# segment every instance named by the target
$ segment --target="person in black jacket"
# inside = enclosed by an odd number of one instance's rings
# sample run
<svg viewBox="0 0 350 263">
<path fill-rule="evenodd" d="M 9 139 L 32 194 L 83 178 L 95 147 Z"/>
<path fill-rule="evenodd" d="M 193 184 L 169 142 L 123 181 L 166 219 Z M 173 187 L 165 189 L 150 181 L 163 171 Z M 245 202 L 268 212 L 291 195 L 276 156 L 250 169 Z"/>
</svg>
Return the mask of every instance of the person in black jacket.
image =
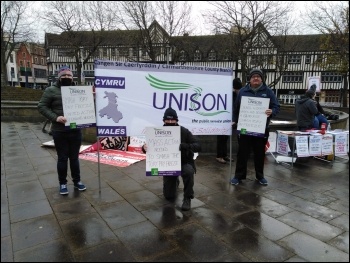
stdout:
<svg viewBox="0 0 350 263">
<path fill-rule="evenodd" d="M 201 152 L 201 147 L 199 143 L 189 130 L 181 126 L 181 144 L 179 145 L 179 149 L 181 152 L 181 176 L 183 180 L 184 188 L 184 197 L 182 206 L 182 210 L 186 211 L 190 210 L 191 206 L 191 201 L 194 197 L 194 175 L 196 171 L 195 163 L 194 158 L 194 152 Z M 176 192 L 179 181 L 177 176 L 163 176 L 163 191 L 164 197 L 168 200 L 174 200 L 176 197 Z M 179 126 L 178 121 L 178 117 L 176 112 L 173 108 L 168 108 L 165 112 L 163 118 L 164 126 Z M 147 145 L 145 144 L 142 148 L 144 154 L 147 150 Z"/>
<path fill-rule="evenodd" d="M 316 94 L 313 90 L 307 90 L 304 96 L 299 99 L 296 100 L 295 105 L 295 111 L 297 119 L 297 126 L 299 131 L 303 131 L 314 128 L 314 123 L 315 117 L 318 112 L 318 110 L 314 99 Z"/>
<path fill-rule="evenodd" d="M 239 185 L 247 176 L 248 172 L 247 168 L 249 156 L 252 150 L 254 153 L 254 157 L 255 177 L 257 182 L 262 185 L 267 185 L 268 183 L 264 176 L 264 170 L 265 148 L 268 141 L 269 133 L 269 124 L 272 118 L 278 114 L 280 110 L 280 105 L 274 93 L 264 82 L 264 75 L 261 69 L 252 69 L 249 74 L 249 83 L 239 91 L 235 104 L 233 115 L 234 120 L 232 124 L 234 125 L 238 123 L 239 114 L 241 109 L 241 102 L 243 97 L 260 98 L 269 98 L 269 107 L 260 113 L 265 113 L 267 117 L 266 121 L 265 132 L 263 136 L 255 136 L 252 134 L 247 134 L 243 131 L 240 131 L 238 143 L 237 163 L 234 176 L 230 182 L 233 185 Z"/>
<path fill-rule="evenodd" d="M 216 158 L 217 162 L 222 163 L 220 164 L 225 164 L 230 161 L 234 161 L 234 160 L 228 157 L 227 150 L 227 144 L 229 137 L 228 135 L 217 135 L 217 153 Z M 233 81 L 233 87 L 232 106 L 232 115 L 233 117 L 234 106 L 237 95 L 239 91 L 242 87 L 242 83 L 240 79 L 241 78 L 235 78 Z"/>
<path fill-rule="evenodd" d="M 49 120 L 52 124 L 51 128 L 57 154 L 57 169 L 59 184 L 60 184 L 59 191 L 60 195 L 68 195 L 67 179 L 68 167 L 68 159 L 69 161 L 70 169 L 72 180 L 74 184 L 74 188 L 80 191 L 86 190 L 85 185 L 81 182 L 79 156 L 79 153 L 82 141 L 82 134 L 81 129 L 75 128 L 69 129 L 64 126 L 68 119 L 64 116 L 61 89 L 64 89 L 74 85 L 73 78 L 73 74 L 70 68 L 65 65 L 58 70 L 58 82 L 47 88 L 46 88 L 38 104 L 38 111 Z"/>
</svg>

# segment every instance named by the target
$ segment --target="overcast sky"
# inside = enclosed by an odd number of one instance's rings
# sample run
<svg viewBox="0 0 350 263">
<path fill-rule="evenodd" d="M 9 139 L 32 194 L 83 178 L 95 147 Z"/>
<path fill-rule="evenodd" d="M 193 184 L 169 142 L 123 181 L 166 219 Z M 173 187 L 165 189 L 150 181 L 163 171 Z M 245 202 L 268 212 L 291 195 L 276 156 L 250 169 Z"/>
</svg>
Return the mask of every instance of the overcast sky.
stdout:
<svg viewBox="0 0 350 263">
<path fill-rule="evenodd" d="M 196 26 L 195 35 L 204 35 L 211 34 L 210 31 L 209 25 L 206 25 L 205 21 L 202 16 L 201 13 L 211 8 L 212 8 L 210 4 L 205 1 L 187 1 L 192 4 L 192 12 L 193 21 L 195 21 Z M 295 18 L 299 19 L 300 29 L 304 24 L 301 18 L 303 17 L 307 9 L 311 6 L 310 3 L 312 2 L 302 1 L 294 2 L 296 9 L 295 14 Z M 38 41 L 42 43 L 44 42 L 44 37 L 45 33 L 44 31 L 44 27 L 40 25 L 38 19 L 36 19 L 37 23 L 36 22 L 35 27 L 38 31 Z M 35 8 L 36 10 L 41 8 L 42 1 L 31 1 L 31 6 Z M 304 30 L 302 34 L 313 34 L 318 32 L 308 30 Z"/>
</svg>

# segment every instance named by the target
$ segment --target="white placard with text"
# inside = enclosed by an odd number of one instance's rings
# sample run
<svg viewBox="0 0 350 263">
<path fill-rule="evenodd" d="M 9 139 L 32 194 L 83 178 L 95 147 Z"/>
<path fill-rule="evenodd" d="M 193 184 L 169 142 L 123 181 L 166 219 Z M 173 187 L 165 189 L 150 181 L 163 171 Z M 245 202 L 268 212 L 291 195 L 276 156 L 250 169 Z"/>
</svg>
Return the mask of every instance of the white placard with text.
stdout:
<svg viewBox="0 0 350 263">
<path fill-rule="evenodd" d="M 181 153 L 179 148 L 181 141 L 180 126 L 162 126 L 160 127 L 146 127 L 145 131 L 146 133 L 146 142 L 147 146 L 146 159 L 146 176 L 177 176 L 181 175 Z"/>
<path fill-rule="evenodd" d="M 329 155 L 333 154 L 333 135 L 331 134 L 326 134 L 321 137 L 323 137 L 322 142 L 322 155 Z"/>
<path fill-rule="evenodd" d="M 241 102 L 238 122 L 237 126 L 237 130 L 242 134 L 257 136 L 264 136 L 265 133 L 267 116 L 265 112 L 269 107 L 270 98 L 251 97 L 243 96 Z"/>
<path fill-rule="evenodd" d="M 305 157 L 310 156 L 309 152 L 308 141 L 308 136 L 296 136 L 295 138 L 296 142 L 297 154 L 298 157 Z"/>
<path fill-rule="evenodd" d="M 96 120 L 95 107 L 93 95 L 92 88 L 91 86 L 62 86 L 61 89 L 64 117 L 66 117 L 67 121 L 64 125 L 72 129 L 77 128 L 83 128 L 92 127 L 96 126 Z"/>
<path fill-rule="evenodd" d="M 322 152 L 322 135 L 320 134 L 316 134 L 314 135 L 310 135 L 309 140 L 309 152 L 311 156 L 321 156 Z"/>
<path fill-rule="evenodd" d="M 288 141 L 288 135 L 279 133 L 277 137 L 277 153 L 288 156 L 288 153 L 289 148 Z"/>
<path fill-rule="evenodd" d="M 348 152 L 347 145 L 347 135 L 344 133 L 338 133 L 340 134 L 335 134 L 335 142 L 334 140 L 335 145 L 334 150 L 335 150 L 335 154 L 336 156 L 347 155 L 347 150 Z"/>
</svg>

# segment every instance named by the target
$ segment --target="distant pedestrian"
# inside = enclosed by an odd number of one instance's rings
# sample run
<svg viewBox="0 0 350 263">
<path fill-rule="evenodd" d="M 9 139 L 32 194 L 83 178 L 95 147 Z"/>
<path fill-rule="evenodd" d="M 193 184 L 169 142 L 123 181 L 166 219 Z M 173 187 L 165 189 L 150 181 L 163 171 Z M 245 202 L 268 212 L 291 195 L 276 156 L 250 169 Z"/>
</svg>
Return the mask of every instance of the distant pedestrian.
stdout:
<svg viewBox="0 0 350 263">
<path fill-rule="evenodd" d="M 234 123 L 238 123 L 238 119 L 241 106 L 242 97 L 269 98 L 269 108 L 264 111 L 267 116 L 265 131 L 263 137 L 255 136 L 247 134 L 239 134 L 237 161 L 235 174 L 231 181 L 231 185 L 237 185 L 247 177 L 247 162 L 252 149 L 254 153 L 255 177 L 257 182 L 262 185 L 267 185 L 268 183 L 264 176 L 265 147 L 267 143 L 269 135 L 269 125 L 271 118 L 276 116 L 279 112 L 280 106 L 276 97 L 272 90 L 263 82 L 264 80 L 263 72 L 259 69 L 252 69 L 249 74 L 249 82 L 245 87 L 241 89 L 235 102 L 234 117 Z"/>
<path fill-rule="evenodd" d="M 80 171 L 79 154 L 82 138 L 82 134 L 80 129 L 70 129 L 64 126 L 67 120 L 63 112 L 63 107 L 61 90 L 73 85 L 74 85 L 73 78 L 73 74 L 70 68 L 65 66 L 59 69 L 58 74 L 58 81 L 46 89 L 45 90 L 38 105 L 38 109 L 40 113 L 53 123 L 52 124 L 51 130 L 58 158 L 57 159 L 57 168 L 59 184 L 60 184 L 59 191 L 60 195 L 67 195 L 68 193 L 67 183 L 68 161 L 69 160 L 71 175 L 74 185 L 74 187 L 80 191 L 86 190 L 85 185 L 81 182 Z"/>
</svg>

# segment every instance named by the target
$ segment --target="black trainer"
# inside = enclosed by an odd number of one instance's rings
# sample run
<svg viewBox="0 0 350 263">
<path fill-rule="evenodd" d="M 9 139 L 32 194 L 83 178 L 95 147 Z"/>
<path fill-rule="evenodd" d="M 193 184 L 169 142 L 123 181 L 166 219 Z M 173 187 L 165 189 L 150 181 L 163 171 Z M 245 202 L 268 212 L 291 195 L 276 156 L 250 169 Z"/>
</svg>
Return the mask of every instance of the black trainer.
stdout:
<svg viewBox="0 0 350 263">
<path fill-rule="evenodd" d="M 182 210 L 185 211 L 187 211 L 191 209 L 191 199 L 189 198 L 184 198 L 182 206 Z"/>
</svg>

